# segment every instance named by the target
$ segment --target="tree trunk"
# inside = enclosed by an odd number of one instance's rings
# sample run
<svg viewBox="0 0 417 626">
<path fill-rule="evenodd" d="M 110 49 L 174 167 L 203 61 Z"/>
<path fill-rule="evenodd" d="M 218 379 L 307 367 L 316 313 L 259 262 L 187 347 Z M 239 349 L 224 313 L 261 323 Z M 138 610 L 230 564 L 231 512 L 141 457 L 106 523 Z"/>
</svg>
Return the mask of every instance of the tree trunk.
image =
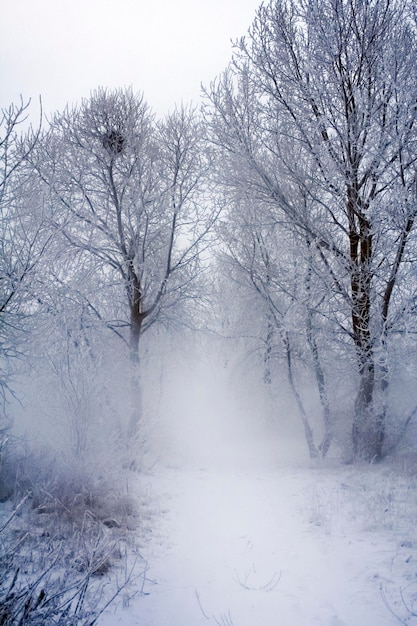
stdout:
<svg viewBox="0 0 417 626">
<path fill-rule="evenodd" d="M 130 375 L 130 387 L 131 414 L 127 433 L 130 440 L 138 437 L 142 415 L 142 392 L 141 379 L 140 356 L 140 340 L 143 320 L 145 316 L 142 311 L 142 298 L 139 280 L 132 269 L 131 275 L 130 294 Z"/>
<path fill-rule="evenodd" d="M 308 331 L 308 340 L 313 358 L 313 365 L 321 404 L 323 412 L 324 434 L 321 442 L 318 447 L 319 452 L 322 458 L 325 458 L 333 439 L 333 426 L 330 409 L 329 401 L 327 395 L 324 373 L 322 368 L 317 344 L 314 337 L 310 333 L 311 329 L 309 326 Z"/>
<path fill-rule="evenodd" d="M 375 375 L 373 359 L 372 355 L 366 355 L 359 367 L 359 388 L 355 402 L 355 409 L 352 432 L 352 439 L 353 451 L 355 458 L 367 460 L 371 460 L 378 456 L 378 443 L 381 435 L 378 431 L 377 424 L 374 415 L 374 405 Z M 378 426 L 381 428 L 382 424 Z"/>
<path fill-rule="evenodd" d="M 313 360 L 313 366 L 321 405 L 323 413 L 324 431 L 322 440 L 318 447 L 318 450 L 322 458 L 325 458 L 333 440 L 333 421 L 331 415 L 329 400 L 327 393 L 325 377 L 321 362 L 319 351 L 313 327 L 313 310 L 311 304 L 311 275 L 313 266 L 311 256 L 309 254 L 309 261 L 305 284 L 306 292 L 308 296 L 306 325 L 307 339 L 311 352 Z M 310 242 L 307 241 L 309 249 L 310 249 Z"/>
<path fill-rule="evenodd" d="M 292 352 L 289 338 L 287 332 L 284 338 L 285 350 L 286 348 L 287 363 L 288 379 L 298 407 L 304 430 L 306 440 L 311 460 L 312 459 L 316 459 L 320 457 L 320 452 L 314 442 L 313 431 L 311 427 L 301 398 L 295 385 L 293 376 L 292 357 Z"/>
<path fill-rule="evenodd" d="M 365 217 L 357 191 L 357 185 L 353 185 L 348 191 L 348 212 L 350 227 L 349 235 L 350 245 L 351 273 L 352 317 L 352 332 L 357 354 L 359 381 L 359 387 L 355 402 L 352 432 L 352 444 L 354 457 L 359 459 L 372 460 L 379 456 L 379 450 L 383 444 L 384 419 L 376 420 L 374 413 L 375 372 L 374 354 L 370 323 L 371 315 L 371 300 L 372 272 L 371 268 L 372 252 L 372 231 L 370 221 Z"/>
<path fill-rule="evenodd" d="M 128 438 L 133 439 L 138 436 L 142 414 L 142 396 L 141 381 L 140 360 L 139 349 L 141 326 L 133 319 L 131 319 L 130 334 L 130 391 L 131 413 L 128 428 Z"/>
</svg>

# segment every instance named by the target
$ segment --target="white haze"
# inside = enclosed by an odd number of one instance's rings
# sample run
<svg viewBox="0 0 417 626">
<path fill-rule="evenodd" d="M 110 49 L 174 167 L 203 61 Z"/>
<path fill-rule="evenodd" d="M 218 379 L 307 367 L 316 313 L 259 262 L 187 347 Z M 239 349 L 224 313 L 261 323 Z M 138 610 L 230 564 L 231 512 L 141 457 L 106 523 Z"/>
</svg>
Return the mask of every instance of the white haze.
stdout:
<svg viewBox="0 0 417 626">
<path fill-rule="evenodd" d="M 179 351 L 164 359 L 164 369 L 153 380 L 153 397 L 148 395 L 148 434 L 144 470 L 129 482 L 142 502 L 141 557 L 147 561 L 146 577 L 132 588 L 133 599 L 110 608 L 100 622 L 101 626 L 259 626 L 386 626 L 397 623 L 389 608 L 404 616 L 401 592 L 408 601 L 415 596 L 415 560 L 410 547 L 417 540 L 414 519 L 416 501 L 409 480 L 392 473 L 389 467 L 344 467 L 330 461 L 322 465 L 309 461 L 300 425 L 282 380 L 275 383 L 282 393 L 270 401 L 254 367 L 243 367 L 239 357 L 227 356 L 207 342 L 191 352 Z"/>
<path fill-rule="evenodd" d="M 147 390 L 143 448 L 137 453 L 141 472 L 128 474 L 125 485 L 140 503 L 139 562 L 146 562 L 146 576 L 137 580 L 99 621 L 99 626 L 370 626 L 386 626 L 398 623 L 389 609 L 407 617 L 404 601 L 414 603 L 417 533 L 415 522 L 417 484 L 405 476 L 393 473 L 388 466 L 344 467 L 330 461 L 322 465 L 309 461 L 302 431 L 282 375 L 275 380 L 275 398 L 270 398 L 256 368 L 243 363 L 239 354 L 223 354 L 218 343 L 201 342 L 196 350 L 158 348 L 165 351 L 163 358 L 153 353 L 144 383 Z M 53 395 L 44 378 L 32 371 L 19 421 L 21 431 L 25 430 L 31 439 L 50 440 L 67 459 L 74 429 L 65 421 L 69 414 L 59 405 L 60 389 Z M 111 417 L 129 416 L 128 401 L 120 386 L 127 372 L 103 372 L 109 390 L 113 384 L 115 412 L 83 414 L 84 420 L 98 420 L 98 427 L 89 424 L 90 447 L 77 463 L 87 462 L 104 476 L 111 477 L 116 470 L 114 442 L 111 438 Z"/>
<path fill-rule="evenodd" d="M 300 436 L 298 420 L 280 420 L 279 416 L 293 409 L 287 396 L 283 394 L 277 402 L 277 408 L 273 409 L 264 385 L 259 385 L 256 370 L 252 372 L 252 379 L 243 368 L 220 353 L 210 354 L 205 347 L 200 356 L 194 354 L 188 359 L 180 357 L 167 370 L 164 381 L 164 391 L 160 422 L 155 426 L 154 434 L 162 463 L 181 466 L 205 467 L 256 466 L 279 462 L 284 463 L 302 458 L 305 454 L 305 445 Z"/>
</svg>

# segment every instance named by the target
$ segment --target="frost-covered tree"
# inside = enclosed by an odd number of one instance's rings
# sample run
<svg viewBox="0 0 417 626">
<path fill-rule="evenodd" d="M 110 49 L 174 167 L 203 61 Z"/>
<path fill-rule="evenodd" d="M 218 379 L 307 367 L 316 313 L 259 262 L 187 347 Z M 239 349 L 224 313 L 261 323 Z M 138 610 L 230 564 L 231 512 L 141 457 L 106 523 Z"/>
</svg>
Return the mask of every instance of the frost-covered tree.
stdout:
<svg viewBox="0 0 417 626">
<path fill-rule="evenodd" d="M 247 349 L 257 355 L 257 360 L 263 370 L 263 381 L 275 396 L 275 386 L 286 378 L 301 418 L 309 451 L 312 458 L 327 455 L 333 436 L 333 426 L 330 412 L 327 386 L 322 360 L 326 347 L 318 344 L 318 335 L 321 330 L 318 311 L 322 297 L 317 279 L 313 276 L 309 266 L 305 261 L 309 254 L 308 246 L 283 223 L 277 224 L 274 214 L 268 218 L 267 211 L 256 203 L 252 204 L 248 198 L 241 197 L 239 202 L 229 200 L 228 209 L 221 221 L 219 232 L 222 243 L 218 266 L 227 277 L 233 296 L 228 308 L 228 332 L 246 337 Z M 306 404 L 311 398 L 314 388 L 321 410 L 321 423 L 311 419 L 311 411 Z M 321 435 L 319 440 L 313 433 L 313 420 Z M 227 307 L 227 298 L 223 298 L 224 306 Z"/>
<path fill-rule="evenodd" d="M 355 457 L 380 458 L 385 450 L 388 391 L 394 356 L 398 367 L 398 337 L 415 329 L 415 219 L 417 208 L 416 169 L 417 91 L 417 41 L 412 2 L 391 0 L 304 0 L 294 3 L 287 0 L 274 0 L 260 7 L 248 35 L 236 43 L 232 64 L 208 92 L 207 112 L 212 142 L 218 147 L 221 177 L 230 193 L 244 192 L 278 226 L 283 220 L 310 250 L 305 261 L 322 286 L 324 300 L 320 303 L 328 332 L 335 337 L 334 353 L 355 364 L 357 387 L 352 420 L 352 446 Z"/>
<path fill-rule="evenodd" d="M 13 104 L 0 111 L 0 399 L 4 403 L 10 389 L 9 382 L 13 360 L 23 352 L 22 343 L 27 327 L 28 318 L 38 307 L 36 296 L 37 269 L 45 254 L 51 235 L 44 213 L 39 189 L 34 182 L 26 161 L 36 145 L 39 132 L 28 131 L 28 140 L 23 140 L 22 124 L 26 121 L 29 104 L 22 101 L 18 104 Z M 1 411 L 0 430 L 4 416 L 4 405 Z"/>
<path fill-rule="evenodd" d="M 90 312 L 127 341 L 130 351 L 134 405 L 130 426 L 130 434 L 137 433 L 141 414 L 139 352 L 140 337 L 157 322 L 166 325 L 183 321 L 185 301 L 198 297 L 196 284 L 202 265 L 201 255 L 216 214 L 205 202 L 205 178 L 209 164 L 202 146 L 201 124 L 192 108 L 183 107 L 157 122 L 142 96 L 127 90 L 108 91 L 99 90 L 79 106 L 56 115 L 32 162 L 49 191 L 51 203 L 61 208 L 55 224 L 80 268 L 90 267 L 90 276 L 98 275 L 97 286 L 106 285 L 106 292 L 93 288 L 86 298 Z M 60 271 L 62 282 L 73 282 L 77 267 L 66 278 L 63 266 Z"/>
</svg>

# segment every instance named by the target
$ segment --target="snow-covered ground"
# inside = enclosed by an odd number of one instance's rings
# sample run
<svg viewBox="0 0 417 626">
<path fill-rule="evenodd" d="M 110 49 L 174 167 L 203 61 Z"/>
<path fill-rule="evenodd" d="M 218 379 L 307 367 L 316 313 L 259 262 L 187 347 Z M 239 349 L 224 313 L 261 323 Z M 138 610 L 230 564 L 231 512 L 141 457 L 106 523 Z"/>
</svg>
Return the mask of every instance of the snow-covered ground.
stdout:
<svg viewBox="0 0 417 626">
<path fill-rule="evenodd" d="M 290 441 L 278 442 L 262 420 L 256 421 L 234 409 L 224 373 L 218 380 L 211 378 L 199 385 L 189 379 L 176 395 L 176 401 L 163 409 L 164 417 L 154 435 L 154 443 L 160 452 L 154 466 L 139 477 L 138 488 L 145 496 L 143 514 L 145 532 L 142 542 L 142 554 L 149 564 L 146 579 L 138 582 L 144 593 L 133 598 L 125 608 L 115 604 L 100 621 L 101 626 L 198 626 L 203 625 L 242 626 L 379 626 L 401 623 L 394 614 L 402 618 L 405 624 L 417 624 L 417 617 L 411 615 L 417 591 L 416 483 L 413 478 L 384 466 L 349 467 L 332 464 L 313 466 Z"/>
</svg>

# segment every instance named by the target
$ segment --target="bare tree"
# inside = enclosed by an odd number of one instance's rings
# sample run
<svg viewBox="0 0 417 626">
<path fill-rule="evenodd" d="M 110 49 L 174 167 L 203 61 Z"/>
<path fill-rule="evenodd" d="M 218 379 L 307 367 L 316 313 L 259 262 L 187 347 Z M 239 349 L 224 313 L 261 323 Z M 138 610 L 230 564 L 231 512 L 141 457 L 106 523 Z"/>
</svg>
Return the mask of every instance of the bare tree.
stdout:
<svg viewBox="0 0 417 626">
<path fill-rule="evenodd" d="M 322 297 L 320 291 L 314 293 L 317 282 L 309 266 L 304 260 L 309 253 L 306 244 L 283 225 L 278 226 L 272 215 L 269 220 L 266 213 L 259 205 L 242 202 L 234 205 L 229 201 L 229 209 L 221 223 L 220 233 L 223 251 L 219 257 L 219 270 L 225 272 L 234 287 L 233 305 L 239 307 L 243 313 L 237 316 L 232 332 L 252 337 L 250 344 L 255 340 L 255 351 L 258 355 L 264 369 L 263 379 L 266 385 L 274 385 L 278 374 L 281 380 L 284 370 L 302 422 L 306 440 L 311 458 L 324 457 L 327 453 L 333 437 L 333 428 L 322 356 L 325 346 L 319 346 L 317 336 L 320 331 L 317 315 L 318 304 Z M 316 442 L 311 418 L 303 396 L 308 399 L 315 384 L 322 411 L 320 429 L 323 433 L 321 442 Z M 281 363 L 280 372 L 276 372 L 275 362 Z"/>
<path fill-rule="evenodd" d="M 19 104 L 13 104 L 0 111 L 0 364 L 0 396 L 3 404 L 10 389 L 9 382 L 13 358 L 18 356 L 21 351 L 22 332 L 29 314 L 33 314 L 36 309 L 33 283 L 37 267 L 44 254 L 50 239 L 50 232 L 46 230 L 41 201 L 26 164 L 26 160 L 37 143 L 39 132 L 28 131 L 29 139 L 23 140 L 24 133 L 21 129 L 27 118 L 29 102 L 25 103 L 21 100 Z"/>
<path fill-rule="evenodd" d="M 328 311 L 332 311 L 332 328 L 342 331 L 356 354 L 357 391 L 353 417 L 352 446 L 355 457 L 379 458 L 383 455 L 387 403 L 383 400 L 388 384 L 389 338 L 409 327 L 414 310 L 415 290 L 411 284 L 405 287 L 411 267 L 417 199 L 416 194 L 416 76 L 414 70 L 417 58 L 416 30 L 412 18 L 412 3 L 389 0 L 305 0 L 295 3 L 285 0 L 274 0 L 260 8 L 248 36 L 236 43 L 234 59 L 229 69 L 212 87 L 207 95 L 212 105 L 207 108 L 213 141 L 228 164 L 223 179 L 230 190 L 243 189 L 275 214 L 277 223 L 284 218 L 309 246 L 309 262 L 328 287 Z"/>
<path fill-rule="evenodd" d="M 156 122 L 143 97 L 128 90 L 113 91 L 99 90 L 73 110 L 57 115 L 42 140 L 42 146 L 33 162 L 41 178 L 50 191 L 52 202 L 61 206 L 61 215 L 54 223 L 80 262 L 93 263 L 103 282 L 112 287 L 115 303 L 103 302 L 99 293 L 90 293 L 89 301 L 90 310 L 128 343 L 131 363 L 133 409 L 129 429 L 130 436 L 137 434 L 141 415 L 139 347 L 142 335 L 156 323 L 168 324 L 170 320 L 180 321 L 185 301 L 198 295 L 194 286 L 202 267 L 202 256 L 216 212 L 208 208 L 206 201 L 205 177 L 209 164 L 202 146 L 201 124 L 193 109 L 184 107 L 175 111 L 164 120 Z M 124 328 L 128 328 L 128 337 L 124 337 Z"/>
</svg>

